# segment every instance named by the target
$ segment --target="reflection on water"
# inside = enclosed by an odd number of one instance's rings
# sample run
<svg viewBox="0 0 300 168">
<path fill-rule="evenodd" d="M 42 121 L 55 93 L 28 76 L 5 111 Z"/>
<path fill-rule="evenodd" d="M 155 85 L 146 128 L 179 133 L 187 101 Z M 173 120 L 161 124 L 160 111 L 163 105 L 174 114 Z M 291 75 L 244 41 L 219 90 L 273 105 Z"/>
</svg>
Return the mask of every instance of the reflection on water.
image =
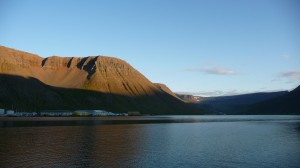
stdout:
<svg viewBox="0 0 300 168">
<path fill-rule="evenodd" d="M 296 116 L 247 116 L 212 116 L 164 116 L 162 117 L 151 117 L 115 118 L 95 119 L 79 118 L 75 120 L 70 118 L 60 119 L 49 118 L 44 120 L 28 121 L 13 119 L 2 121 L 2 128 L 0 128 L 0 167 L 300 167 L 300 134 L 299 130 L 300 117 Z M 45 122 L 54 122 L 53 126 L 46 126 Z M 27 122 L 25 126 L 16 122 Z"/>
</svg>

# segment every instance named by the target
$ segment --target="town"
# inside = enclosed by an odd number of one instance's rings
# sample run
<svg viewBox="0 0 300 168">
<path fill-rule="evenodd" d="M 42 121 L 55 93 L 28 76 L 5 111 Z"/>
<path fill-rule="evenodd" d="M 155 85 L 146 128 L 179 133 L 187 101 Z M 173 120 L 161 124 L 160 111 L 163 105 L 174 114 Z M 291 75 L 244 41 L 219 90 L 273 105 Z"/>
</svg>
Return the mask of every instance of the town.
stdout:
<svg viewBox="0 0 300 168">
<path fill-rule="evenodd" d="M 102 110 L 77 110 L 73 111 L 63 110 L 44 110 L 40 112 L 15 112 L 14 110 L 10 110 L 0 109 L 0 116 L 15 117 L 59 117 L 81 116 L 137 116 L 141 115 L 139 111 L 130 111 L 126 113 L 108 112 L 110 111 Z"/>
</svg>

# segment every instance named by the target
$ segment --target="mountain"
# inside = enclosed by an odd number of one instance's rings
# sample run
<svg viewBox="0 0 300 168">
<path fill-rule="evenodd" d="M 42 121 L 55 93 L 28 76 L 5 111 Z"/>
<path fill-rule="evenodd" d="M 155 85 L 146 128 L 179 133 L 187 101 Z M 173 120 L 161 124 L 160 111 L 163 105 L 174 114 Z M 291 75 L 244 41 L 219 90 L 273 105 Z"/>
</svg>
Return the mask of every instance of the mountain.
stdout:
<svg viewBox="0 0 300 168">
<path fill-rule="evenodd" d="M 175 96 L 169 91 L 160 88 L 149 80 L 125 61 L 117 58 L 102 56 L 90 56 L 81 58 L 77 57 L 61 57 L 55 56 L 44 58 L 37 55 L 1 46 L 0 47 L 0 107 L 7 108 L 12 108 L 22 110 L 33 110 L 76 109 L 103 109 L 115 111 L 139 111 L 143 113 L 162 114 L 182 114 L 196 112 Z"/>
<path fill-rule="evenodd" d="M 300 113 L 300 86 L 298 86 L 298 87 L 291 91 L 283 95 L 273 98 L 260 102 L 254 104 L 249 107 L 245 110 L 244 109 L 243 114 L 295 114 L 299 115 Z"/>
<path fill-rule="evenodd" d="M 246 112 L 243 112 L 247 109 L 253 104 L 265 101 L 274 98 L 282 96 L 288 93 L 288 91 L 281 91 L 277 92 L 270 92 L 254 93 L 238 95 L 229 96 L 207 97 L 203 97 L 188 95 L 177 95 L 186 102 L 193 104 L 196 107 L 200 107 L 204 110 L 210 112 L 208 113 L 217 114 L 242 114 Z"/>
<path fill-rule="evenodd" d="M 256 103 L 270 99 L 276 97 L 281 96 L 289 92 L 285 91 L 280 91 L 278 92 L 268 92 L 254 93 L 238 95 L 228 96 L 211 97 L 203 98 L 200 104 L 205 104 L 209 105 L 213 107 L 217 113 L 230 114 L 240 114 L 243 109 L 254 103 Z"/>
<path fill-rule="evenodd" d="M 191 95 L 179 93 L 176 93 L 176 96 L 184 102 L 194 109 L 197 109 L 195 110 L 200 111 L 205 114 L 218 114 L 214 111 L 216 110 L 210 105 L 206 104 L 201 104 L 202 99 L 205 99 L 205 97 Z"/>
<path fill-rule="evenodd" d="M 202 99 L 202 97 L 200 96 L 189 95 L 183 94 L 176 94 L 176 96 L 180 98 L 182 100 L 187 103 L 199 103 Z"/>
<path fill-rule="evenodd" d="M 155 83 L 155 84 L 157 87 L 159 89 L 164 92 L 169 94 L 170 95 L 176 98 L 181 101 L 183 100 L 180 98 L 173 92 L 164 84 L 159 83 Z"/>
</svg>

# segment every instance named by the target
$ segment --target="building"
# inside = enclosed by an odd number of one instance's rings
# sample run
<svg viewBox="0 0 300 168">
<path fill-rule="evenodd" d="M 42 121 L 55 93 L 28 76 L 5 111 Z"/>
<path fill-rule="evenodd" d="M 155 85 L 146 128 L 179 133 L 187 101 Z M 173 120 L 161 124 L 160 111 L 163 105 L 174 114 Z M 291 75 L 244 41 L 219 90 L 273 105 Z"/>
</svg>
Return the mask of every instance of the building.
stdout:
<svg viewBox="0 0 300 168">
<path fill-rule="evenodd" d="M 39 114 L 36 112 L 17 112 L 13 115 L 21 117 L 31 117 L 36 116 Z"/>
<path fill-rule="evenodd" d="M 73 112 L 73 115 L 76 116 L 113 116 L 117 114 L 103 110 L 77 110 Z"/>
<path fill-rule="evenodd" d="M 115 114 L 114 113 L 103 110 L 93 110 L 93 111 L 92 115 L 95 116 L 114 116 Z"/>
<path fill-rule="evenodd" d="M 90 116 L 91 115 L 89 111 L 90 110 L 77 110 L 73 112 L 72 115 L 75 116 Z"/>
<path fill-rule="evenodd" d="M 4 109 L 0 109 L 0 116 L 3 116 L 5 112 L 5 110 Z"/>
<path fill-rule="evenodd" d="M 40 114 L 42 116 L 54 116 L 52 117 L 57 116 L 71 116 L 72 114 L 72 112 L 71 111 L 61 110 L 43 110 L 45 111 L 41 111 Z"/>
<path fill-rule="evenodd" d="M 141 115 L 139 111 L 131 111 L 127 112 L 128 116 L 140 116 Z"/>
<path fill-rule="evenodd" d="M 6 112 L 7 116 L 14 115 L 15 111 L 14 113 L 14 110 L 7 110 Z"/>
</svg>

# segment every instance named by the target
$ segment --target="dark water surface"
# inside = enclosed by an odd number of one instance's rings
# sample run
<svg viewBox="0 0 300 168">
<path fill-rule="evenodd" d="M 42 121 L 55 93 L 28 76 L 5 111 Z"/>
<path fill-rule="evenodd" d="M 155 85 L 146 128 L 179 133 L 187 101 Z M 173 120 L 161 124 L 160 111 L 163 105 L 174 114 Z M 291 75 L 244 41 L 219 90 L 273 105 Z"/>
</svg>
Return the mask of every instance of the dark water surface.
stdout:
<svg viewBox="0 0 300 168">
<path fill-rule="evenodd" d="M 300 116 L 150 116 L 146 117 L 114 117 L 80 118 L 76 117 L 58 118 L 45 117 L 41 118 L 10 118 L 4 117 L 0 118 L 0 167 L 126 167 L 250 167 L 283 167 L 300 167 Z"/>
</svg>

